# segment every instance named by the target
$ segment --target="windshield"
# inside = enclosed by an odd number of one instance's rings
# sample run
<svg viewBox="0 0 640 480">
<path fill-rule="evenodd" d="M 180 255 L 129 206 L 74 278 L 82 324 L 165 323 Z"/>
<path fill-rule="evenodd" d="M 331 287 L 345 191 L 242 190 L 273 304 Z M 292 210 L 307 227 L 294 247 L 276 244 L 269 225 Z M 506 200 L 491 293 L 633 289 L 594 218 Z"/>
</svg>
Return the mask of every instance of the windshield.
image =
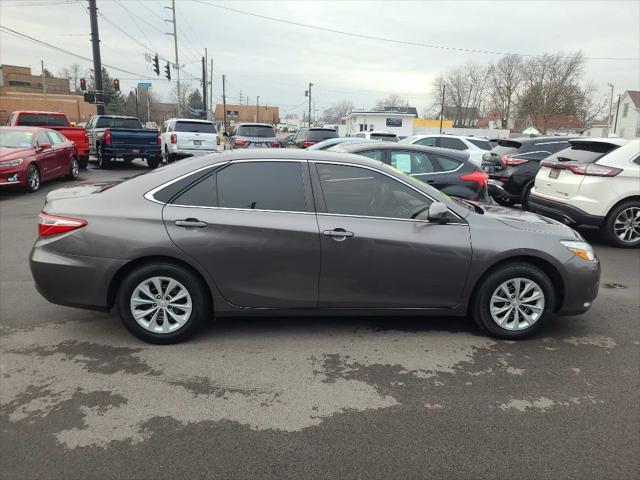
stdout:
<svg viewBox="0 0 640 480">
<path fill-rule="evenodd" d="M 334 138 L 338 136 L 336 130 L 324 129 L 322 130 L 310 130 L 306 132 L 304 138 L 311 141 L 320 141 L 331 138 Z"/>
<path fill-rule="evenodd" d="M 618 147 L 617 145 L 601 142 L 574 142 L 570 147 L 560 151 L 546 158 L 545 161 L 558 161 L 562 162 L 567 161 L 571 161 L 581 163 L 594 163 L 605 155 Z"/>
<path fill-rule="evenodd" d="M 105 117 L 99 117 L 96 123 L 95 128 L 113 128 L 136 129 L 142 129 L 142 126 L 140 122 L 137 118 L 106 117 Z"/>
<path fill-rule="evenodd" d="M 265 138 L 271 138 L 276 137 L 275 131 L 272 126 L 252 125 L 244 125 L 237 128 L 236 136 L 250 137 Z"/>
<path fill-rule="evenodd" d="M 33 136 L 32 132 L 23 131 L 11 129 L 2 129 L 0 132 L 0 147 L 11 148 L 30 148 Z"/>
<path fill-rule="evenodd" d="M 63 115 L 57 115 L 34 113 L 22 113 L 18 115 L 17 126 L 51 126 L 66 127 L 68 124 L 66 117 Z"/>
<path fill-rule="evenodd" d="M 175 130 L 177 132 L 185 132 L 208 133 L 215 133 L 215 127 L 213 123 L 198 122 L 187 122 L 181 121 L 176 123 Z"/>
</svg>

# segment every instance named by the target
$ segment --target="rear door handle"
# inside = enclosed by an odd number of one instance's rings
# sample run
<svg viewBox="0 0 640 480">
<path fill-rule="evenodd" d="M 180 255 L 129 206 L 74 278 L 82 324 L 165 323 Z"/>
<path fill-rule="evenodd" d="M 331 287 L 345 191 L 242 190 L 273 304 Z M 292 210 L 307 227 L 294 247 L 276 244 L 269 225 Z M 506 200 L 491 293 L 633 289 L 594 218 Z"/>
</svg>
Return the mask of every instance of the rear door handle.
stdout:
<svg viewBox="0 0 640 480">
<path fill-rule="evenodd" d="M 198 219 L 192 218 L 186 218 L 188 219 L 181 220 L 177 220 L 174 222 L 176 226 L 187 228 L 203 228 L 208 226 L 209 225 L 205 222 L 199 221 Z"/>
<path fill-rule="evenodd" d="M 342 241 L 346 240 L 346 238 L 350 237 L 354 237 L 354 232 L 347 231 L 341 228 L 335 228 L 337 229 L 323 231 L 324 235 L 332 237 L 336 241 Z"/>
</svg>

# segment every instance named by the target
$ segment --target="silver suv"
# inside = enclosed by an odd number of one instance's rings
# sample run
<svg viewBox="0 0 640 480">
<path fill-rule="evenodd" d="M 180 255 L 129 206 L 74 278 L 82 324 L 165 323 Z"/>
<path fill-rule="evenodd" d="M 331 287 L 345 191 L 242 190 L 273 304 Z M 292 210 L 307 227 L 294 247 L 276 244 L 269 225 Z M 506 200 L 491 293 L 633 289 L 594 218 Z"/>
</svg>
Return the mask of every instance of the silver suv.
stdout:
<svg viewBox="0 0 640 480">
<path fill-rule="evenodd" d="M 281 146 L 273 126 L 269 124 L 257 123 L 243 123 L 234 127 L 229 139 L 229 149 L 244 148 L 278 148 Z"/>
</svg>

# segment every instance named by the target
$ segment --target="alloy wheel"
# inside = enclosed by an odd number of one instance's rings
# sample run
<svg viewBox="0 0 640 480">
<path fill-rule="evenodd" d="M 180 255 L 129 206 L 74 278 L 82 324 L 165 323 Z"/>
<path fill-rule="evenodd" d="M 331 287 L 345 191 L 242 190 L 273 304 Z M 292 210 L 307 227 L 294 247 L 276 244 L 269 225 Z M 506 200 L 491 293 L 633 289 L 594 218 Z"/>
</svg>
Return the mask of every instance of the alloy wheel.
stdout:
<svg viewBox="0 0 640 480">
<path fill-rule="evenodd" d="M 79 174 L 79 166 L 78 161 L 74 156 L 71 161 L 71 168 L 70 173 L 72 178 L 74 179 L 78 178 Z"/>
<path fill-rule="evenodd" d="M 28 176 L 27 181 L 29 190 L 34 191 L 38 190 L 40 183 L 40 177 L 38 169 L 34 166 L 30 166 L 28 172 Z"/>
<path fill-rule="evenodd" d="M 162 276 L 156 276 L 144 280 L 134 289 L 130 299 L 130 310 L 136 322 L 146 330 L 158 334 L 164 334 L 173 332 L 179 329 L 189 321 L 193 308 L 191 295 L 185 286 L 173 278 Z"/>
<path fill-rule="evenodd" d="M 491 297 L 490 304 L 490 313 L 493 320 L 498 326 L 507 330 L 518 331 L 528 328 L 538 321 L 544 311 L 545 297 L 542 288 L 535 282 L 526 278 L 513 278 L 504 282 L 496 288 Z"/>
<path fill-rule="evenodd" d="M 632 243 L 637 242 L 640 238 L 640 207 L 633 206 L 625 209 L 620 212 L 616 218 L 613 226 L 615 235 L 623 242 L 628 243 Z"/>
</svg>

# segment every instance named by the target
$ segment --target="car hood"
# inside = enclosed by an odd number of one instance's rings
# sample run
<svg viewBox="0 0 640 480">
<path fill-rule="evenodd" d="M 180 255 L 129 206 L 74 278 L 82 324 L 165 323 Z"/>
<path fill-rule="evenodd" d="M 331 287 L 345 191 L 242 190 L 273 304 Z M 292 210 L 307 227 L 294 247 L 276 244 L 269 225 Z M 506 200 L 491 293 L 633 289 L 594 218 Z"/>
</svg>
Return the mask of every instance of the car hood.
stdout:
<svg viewBox="0 0 640 480">
<path fill-rule="evenodd" d="M 11 160 L 11 159 L 22 158 L 27 156 L 31 156 L 34 152 L 32 148 L 14 148 L 0 147 L 0 161 Z"/>
<path fill-rule="evenodd" d="M 521 230 L 540 233 L 566 235 L 570 238 L 582 239 L 580 234 L 566 225 L 558 221 L 533 213 L 504 206 L 481 204 L 479 205 L 483 210 L 485 215 L 494 219 L 507 226 Z"/>
</svg>

